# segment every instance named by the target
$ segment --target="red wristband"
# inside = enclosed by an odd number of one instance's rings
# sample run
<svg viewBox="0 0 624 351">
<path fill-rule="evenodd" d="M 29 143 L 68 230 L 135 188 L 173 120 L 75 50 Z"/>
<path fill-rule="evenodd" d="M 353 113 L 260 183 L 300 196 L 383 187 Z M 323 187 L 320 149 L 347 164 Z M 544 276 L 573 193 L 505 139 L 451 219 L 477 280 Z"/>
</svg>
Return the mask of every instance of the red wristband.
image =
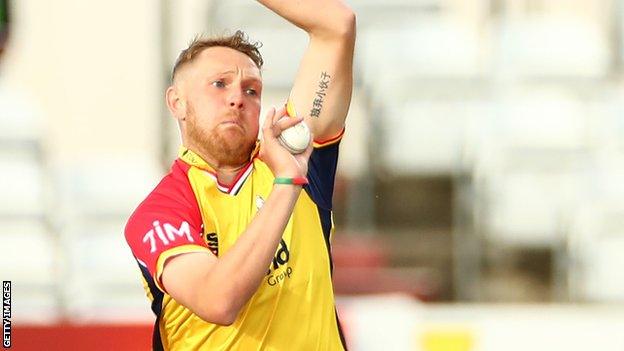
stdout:
<svg viewBox="0 0 624 351">
<path fill-rule="evenodd" d="M 302 186 L 308 184 L 308 181 L 306 177 L 300 177 L 290 178 L 278 177 L 274 179 L 274 184 L 287 184 L 298 185 Z"/>
</svg>

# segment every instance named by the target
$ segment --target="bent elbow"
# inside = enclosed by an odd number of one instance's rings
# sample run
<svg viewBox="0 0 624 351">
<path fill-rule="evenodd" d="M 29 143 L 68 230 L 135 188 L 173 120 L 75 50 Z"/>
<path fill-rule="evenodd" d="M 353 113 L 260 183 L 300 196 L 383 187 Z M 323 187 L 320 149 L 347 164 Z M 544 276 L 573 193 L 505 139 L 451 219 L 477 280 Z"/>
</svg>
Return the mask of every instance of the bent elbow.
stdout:
<svg viewBox="0 0 624 351">
<path fill-rule="evenodd" d="M 217 302 L 213 305 L 208 307 L 196 314 L 203 320 L 210 323 L 222 326 L 229 326 L 233 324 L 236 320 L 240 311 L 227 303 L 221 303 Z M 213 304 L 216 301 L 212 301 Z"/>
<path fill-rule="evenodd" d="M 356 32 L 356 16 L 354 12 L 350 9 L 346 9 L 339 14 L 335 21 L 333 21 L 333 25 L 330 31 L 333 37 L 339 38 L 347 40 L 351 40 L 355 38 Z"/>
<path fill-rule="evenodd" d="M 229 309 L 225 309 L 220 313 L 218 323 L 215 323 L 224 326 L 229 326 L 233 324 L 237 319 L 238 318 L 239 310 L 238 309 L 228 308 Z"/>
<path fill-rule="evenodd" d="M 237 318 L 237 314 L 233 314 L 225 313 L 215 318 L 210 322 L 212 323 L 221 326 L 229 326 L 233 324 L 236 320 Z"/>
<path fill-rule="evenodd" d="M 344 14 L 343 25 L 343 29 L 342 31 L 343 35 L 350 37 L 355 37 L 356 31 L 356 14 L 351 9 Z"/>
<path fill-rule="evenodd" d="M 356 28 L 356 15 L 350 8 L 346 8 L 334 12 L 323 22 L 313 27 L 308 33 L 312 36 L 330 40 L 351 41 L 355 40 Z"/>
</svg>

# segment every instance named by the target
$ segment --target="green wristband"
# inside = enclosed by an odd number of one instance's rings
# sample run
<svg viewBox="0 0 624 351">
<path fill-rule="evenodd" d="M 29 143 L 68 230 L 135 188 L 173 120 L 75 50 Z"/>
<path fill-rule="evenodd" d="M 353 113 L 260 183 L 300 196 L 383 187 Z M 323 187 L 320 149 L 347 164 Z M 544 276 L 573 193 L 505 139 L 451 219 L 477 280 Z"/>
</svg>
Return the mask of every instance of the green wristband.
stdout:
<svg viewBox="0 0 624 351">
<path fill-rule="evenodd" d="M 300 185 L 302 186 L 308 184 L 308 182 L 307 178 L 303 177 L 290 178 L 280 177 L 276 177 L 273 183 L 276 184 L 281 184 Z"/>
</svg>

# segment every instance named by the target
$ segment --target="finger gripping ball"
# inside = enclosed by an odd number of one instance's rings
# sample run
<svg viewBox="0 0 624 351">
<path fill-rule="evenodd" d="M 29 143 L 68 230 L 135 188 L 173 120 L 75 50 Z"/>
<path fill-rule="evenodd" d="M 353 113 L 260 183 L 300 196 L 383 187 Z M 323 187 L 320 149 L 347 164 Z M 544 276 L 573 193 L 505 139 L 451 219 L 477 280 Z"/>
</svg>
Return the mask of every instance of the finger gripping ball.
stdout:
<svg viewBox="0 0 624 351">
<path fill-rule="evenodd" d="M 309 129 L 307 125 L 303 121 L 295 125 L 282 131 L 278 138 L 279 142 L 288 150 L 293 154 L 299 154 L 305 151 L 308 146 L 310 142 L 311 134 Z"/>
</svg>

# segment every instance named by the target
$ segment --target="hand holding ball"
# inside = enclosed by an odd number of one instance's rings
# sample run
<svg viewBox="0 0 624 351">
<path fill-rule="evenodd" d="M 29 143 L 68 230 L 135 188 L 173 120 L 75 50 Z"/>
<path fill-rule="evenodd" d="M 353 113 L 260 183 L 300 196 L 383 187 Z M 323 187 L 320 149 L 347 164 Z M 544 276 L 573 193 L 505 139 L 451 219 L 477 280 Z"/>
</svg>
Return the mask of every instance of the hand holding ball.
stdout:
<svg viewBox="0 0 624 351">
<path fill-rule="evenodd" d="M 282 131 L 278 138 L 279 142 L 283 146 L 292 154 L 300 154 L 306 150 L 310 142 L 311 135 L 309 127 L 304 123 L 306 122 L 302 121 L 301 122 L 293 126 Z M 291 118 L 286 116 L 285 118 Z"/>
</svg>

